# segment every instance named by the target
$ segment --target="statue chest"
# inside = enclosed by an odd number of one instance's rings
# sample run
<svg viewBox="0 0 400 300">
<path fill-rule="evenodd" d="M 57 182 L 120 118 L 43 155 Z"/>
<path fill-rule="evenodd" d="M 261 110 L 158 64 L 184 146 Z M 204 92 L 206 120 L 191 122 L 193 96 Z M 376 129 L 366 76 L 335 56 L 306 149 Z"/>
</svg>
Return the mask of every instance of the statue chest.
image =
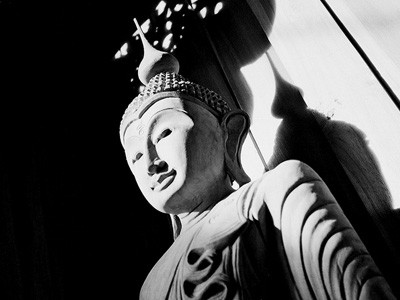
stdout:
<svg viewBox="0 0 400 300">
<path fill-rule="evenodd" d="M 218 210 L 208 216 L 197 226 L 188 230 L 176 239 L 174 243 L 158 262 L 149 274 L 142 288 L 140 299 L 261 299 L 268 275 L 266 259 L 267 254 L 264 243 L 265 239 L 256 223 L 249 221 L 234 209 L 228 209 Z"/>
</svg>

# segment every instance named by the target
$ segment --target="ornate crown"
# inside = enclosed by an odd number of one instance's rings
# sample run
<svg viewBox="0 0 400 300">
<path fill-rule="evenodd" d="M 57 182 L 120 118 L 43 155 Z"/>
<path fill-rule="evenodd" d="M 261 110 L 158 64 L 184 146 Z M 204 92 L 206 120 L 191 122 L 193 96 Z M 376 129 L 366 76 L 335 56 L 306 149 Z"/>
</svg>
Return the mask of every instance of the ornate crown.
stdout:
<svg viewBox="0 0 400 300">
<path fill-rule="evenodd" d="M 144 89 L 128 106 L 123 116 L 120 126 L 120 137 L 123 145 L 123 137 L 130 124 L 142 113 L 155 102 L 168 97 L 179 97 L 198 102 L 213 113 L 218 118 L 220 118 L 232 109 L 227 104 L 216 92 L 186 79 L 182 76 L 178 74 L 179 68 L 179 63 L 175 57 L 171 54 L 154 49 L 146 39 L 136 19 L 134 19 L 135 23 L 138 28 L 144 48 L 144 56 L 138 71 L 139 78 L 142 83 L 146 85 Z"/>
</svg>

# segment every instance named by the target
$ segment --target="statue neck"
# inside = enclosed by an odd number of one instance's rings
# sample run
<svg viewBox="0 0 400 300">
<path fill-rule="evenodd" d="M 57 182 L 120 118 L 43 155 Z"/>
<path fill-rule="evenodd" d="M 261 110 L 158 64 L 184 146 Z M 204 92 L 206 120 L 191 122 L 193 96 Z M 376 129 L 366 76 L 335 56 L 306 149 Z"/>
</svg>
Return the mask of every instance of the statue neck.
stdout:
<svg viewBox="0 0 400 300">
<path fill-rule="evenodd" d="M 186 212 L 178 215 L 181 227 L 180 231 L 181 233 L 185 231 L 196 224 L 198 224 L 211 210 L 217 203 L 224 199 L 228 196 L 235 191 L 232 187 L 228 178 L 227 177 L 225 183 L 221 185 L 215 186 L 212 193 L 208 193 L 208 196 L 203 196 L 203 198 L 197 206 L 193 208 L 190 212 Z"/>
</svg>

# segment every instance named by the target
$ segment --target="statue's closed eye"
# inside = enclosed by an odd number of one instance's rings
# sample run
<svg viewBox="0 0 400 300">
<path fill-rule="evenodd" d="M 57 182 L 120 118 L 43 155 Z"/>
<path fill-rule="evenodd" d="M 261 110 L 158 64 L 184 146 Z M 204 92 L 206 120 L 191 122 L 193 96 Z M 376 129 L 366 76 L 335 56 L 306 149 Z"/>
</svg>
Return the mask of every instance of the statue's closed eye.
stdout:
<svg viewBox="0 0 400 300">
<path fill-rule="evenodd" d="M 161 140 L 166 137 L 170 135 L 173 132 L 168 128 L 166 129 L 165 129 L 159 134 L 154 142 L 154 144 L 156 144 Z"/>
<path fill-rule="evenodd" d="M 140 152 L 136 153 L 136 154 L 132 160 L 132 164 L 133 164 L 141 158 L 143 154 Z"/>
</svg>

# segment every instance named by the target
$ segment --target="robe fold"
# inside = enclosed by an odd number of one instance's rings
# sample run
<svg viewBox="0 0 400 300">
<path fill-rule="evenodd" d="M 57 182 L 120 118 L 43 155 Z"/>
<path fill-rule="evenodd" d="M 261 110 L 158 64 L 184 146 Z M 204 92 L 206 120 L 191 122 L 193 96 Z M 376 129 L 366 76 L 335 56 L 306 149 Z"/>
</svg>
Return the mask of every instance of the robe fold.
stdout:
<svg viewBox="0 0 400 300">
<path fill-rule="evenodd" d="M 264 175 L 259 179 L 244 185 L 201 215 L 201 219 L 197 223 L 181 232 L 172 245 L 151 270 L 141 290 L 140 299 L 146 300 L 169 299 L 309 299 L 395 299 L 389 287 L 368 252 L 331 193 L 319 176 L 309 166 L 297 161 L 286 161 Z"/>
</svg>

